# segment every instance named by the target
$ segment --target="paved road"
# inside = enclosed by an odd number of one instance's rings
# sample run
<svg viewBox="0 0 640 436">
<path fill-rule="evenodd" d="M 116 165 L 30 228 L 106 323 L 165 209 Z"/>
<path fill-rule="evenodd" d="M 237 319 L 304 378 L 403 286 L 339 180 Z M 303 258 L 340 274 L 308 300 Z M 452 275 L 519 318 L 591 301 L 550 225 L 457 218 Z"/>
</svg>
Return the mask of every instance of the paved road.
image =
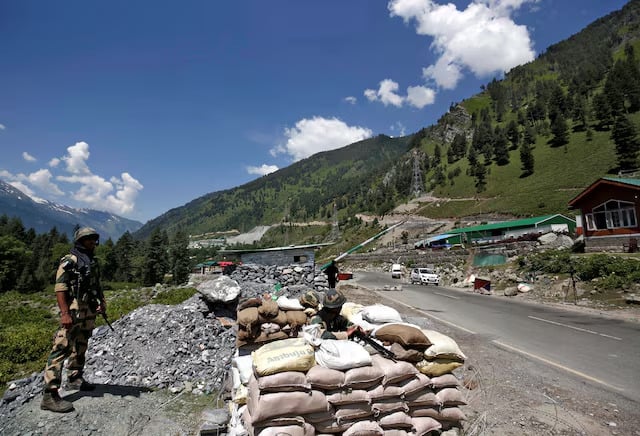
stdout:
<svg viewBox="0 0 640 436">
<path fill-rule="evenodd" d="M 431 286 L 411 285 L 403 282 L 401 291 L 381 291 L 383 295 L 422 311 L 427 315 L 474 334 L 485 336 L 498 346 L 519 352 L 531 358 L 562 369 L 586 380 L 621 394 L 640 403 L 640 324 L 609 319 L 522 301 L 516 298 L 482 295 L 467 291 Z M 359 272 L 354 275 L 354 282 L 371 289 L 380 289 L 385 285 L 399 285 L 398 280 L 391 279 L 388 273 Z"/>
</svg>

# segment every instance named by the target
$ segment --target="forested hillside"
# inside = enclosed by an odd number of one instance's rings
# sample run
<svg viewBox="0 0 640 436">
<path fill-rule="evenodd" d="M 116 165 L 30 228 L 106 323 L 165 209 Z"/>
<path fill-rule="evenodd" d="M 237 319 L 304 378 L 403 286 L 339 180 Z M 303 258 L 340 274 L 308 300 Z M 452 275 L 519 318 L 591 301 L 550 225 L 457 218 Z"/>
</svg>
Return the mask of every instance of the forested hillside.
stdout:
<svg viewBox="0 0 640 436">
<path fill-rule="evenodd" d="M 381 135 L 340 149 L 317 154 L 271 174 L 236 188 L 206 195 L 150 221 L 133 236 L 145 238 L 157 227 L 172 233 L 179 228 L 190 234 L 231 230 L 247 231 L 256 225 L 332 218 L 334 206 L 341 221 L 361 212 L 384 214 L 414 195 L 414 163 L 419 167 L 423 192 L 431 192 L 443 200 L 423 204 L 419 212 L 426 216 L 457 218 L 493 212 L 518 216 L 529 216 L 550 213 L 569 213 L 566 202 L 599 177 L 638 168 L 640 112 L 640 0 L 632 0 L 623 9 L 598 20 L 574 36 L 550 47 L 533 62 L 514 68 L 502 80 L 492 79 L 478 94 L 452 106 L 437 123 L 407 137 L 392 138 Z"/>
</svg>

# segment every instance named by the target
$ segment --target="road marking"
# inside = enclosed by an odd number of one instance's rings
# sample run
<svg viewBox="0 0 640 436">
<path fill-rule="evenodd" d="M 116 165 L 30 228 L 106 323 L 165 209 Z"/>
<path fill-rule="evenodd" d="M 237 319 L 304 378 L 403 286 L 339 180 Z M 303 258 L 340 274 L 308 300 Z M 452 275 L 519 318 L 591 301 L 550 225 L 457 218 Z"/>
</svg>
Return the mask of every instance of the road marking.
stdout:
<svg viewBox="0 0 640 436">
<path fill-rule="evenodd" d="M 420 313 L 427 317 L 434 319 L 445 324 L 446 324 L 470 334 L 476 334 L 476 332 L 470 330 L 451 322 L 445 320 L 424 311 L 401 301 L 396 299 L 393 300 L 393 301 L 404 306 Z M 380 296 L 384 298 L 388 299 L 389 297 L 377 291 L 374 291 Z"/>
<path fill-rule="evenodd" d="M 525 351 L 504 343 L 497 340 L 493 340 L 492 342 L 499 346 L 537 360 L 560 369 L 578 376 L 585 379 L 602 385 L 620 392 L 624 392 L 624 389 L 610 384 L 597 378 L 593 377 L 581 372 L 542 357 Z"/>
<path fill-rule="evenodd" d="M 449 298 L 454 299 L 461 299 L 458 297 L 452 296 L 444 294 L 437 292 L 432 292 L 435 294 Z"/>
<path fill-rule="evenodd" d="M 528 318 L 556 325 L 561 326 L 588 333 L 593 334 L 612 339 L 621 341 L 623 339 L 621 338 L 594 331 L 565 324 L 557 322 L 536 317 L 532 316 L 528 316 Z"/>
</svg>

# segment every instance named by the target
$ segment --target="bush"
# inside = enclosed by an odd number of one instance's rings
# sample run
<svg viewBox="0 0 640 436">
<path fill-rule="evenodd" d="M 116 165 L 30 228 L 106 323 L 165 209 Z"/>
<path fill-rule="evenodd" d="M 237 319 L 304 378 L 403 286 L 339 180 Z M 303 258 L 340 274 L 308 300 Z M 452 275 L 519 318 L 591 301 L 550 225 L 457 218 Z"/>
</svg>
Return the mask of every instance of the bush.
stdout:
<svg viewBox="0 0 640 436">
<path fill-rule="evenodd" d="M 163 291 L 159 293 L 153 298 L 151 302 L 156 304 L 160 304 L 173 305 L 181 303 L 189 298 L 194 295 L 198 291 L 194 288 L 177 288 Z"/>
</svg>

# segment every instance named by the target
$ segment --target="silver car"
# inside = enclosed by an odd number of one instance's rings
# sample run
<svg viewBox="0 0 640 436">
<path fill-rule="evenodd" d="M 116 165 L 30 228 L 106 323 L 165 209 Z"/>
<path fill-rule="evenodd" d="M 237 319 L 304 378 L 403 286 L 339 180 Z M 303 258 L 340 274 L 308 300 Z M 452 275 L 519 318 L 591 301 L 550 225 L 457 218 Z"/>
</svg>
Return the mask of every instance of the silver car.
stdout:
<svg viewBox="0 0 640 436">
<path fill-rule="evenodd" d="M 433 269 L 427 268 L 414 268 L 411 273 L 410 278 L 410 282 L 413 284 L 417 283 L 429 285 L 430 284 L 438 286 L 440 281 L 440 277 Z"/>
</svg>

